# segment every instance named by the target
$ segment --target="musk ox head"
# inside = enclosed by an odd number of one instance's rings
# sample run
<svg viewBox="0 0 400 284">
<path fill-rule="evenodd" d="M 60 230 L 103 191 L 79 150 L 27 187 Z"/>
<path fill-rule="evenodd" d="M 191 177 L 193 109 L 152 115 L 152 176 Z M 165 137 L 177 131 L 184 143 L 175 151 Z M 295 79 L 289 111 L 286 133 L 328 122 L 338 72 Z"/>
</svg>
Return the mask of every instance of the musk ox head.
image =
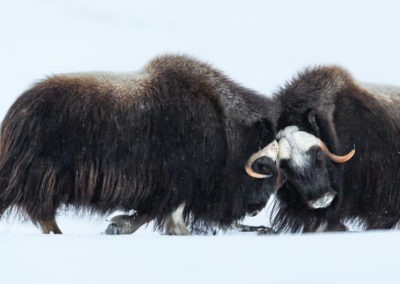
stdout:
<svg viewBox="0 0 400 284">
<path fill-rule="evenodd" d="M 248 175 L 253 178 L 251 182 L 254 183 L 261 183 L 261 187 L 254 187 L 258 190 L 246 190 L 244 193 L 244 205 L 247 211 L 247 215 L 254 216 L 260 212 L 265 206 L 270 196 L 274 190 L 278 175 L 276 163 L 279 147 L 278 142 L 275 140 L 257 152 L 251 155 L 247 161 L 245 166 L 245 170 Z M 253 186 L 248 188 L 254 188 Z"/>
<path fill-rule="evenodd" d="M 326 208 L 331 204 L 338 192 L 335 188 L 335 179 L 337 174 L 334 163 L 344 163 L 351 159 L 355 153 L 354 149 L 347 154 L 342 156 L 336 155 L 330 152 L 325 144 L 317 137 L 305 131 L 300 131 L 297 126 L 289 126 L 279 132 L 277 136 L 279 140 L 279 151 L 277 161 L 280 173 L 280 184 L 287 182 L 292 184 L 308 207 L 312 209 L 317 209 Z"/>
</svg>

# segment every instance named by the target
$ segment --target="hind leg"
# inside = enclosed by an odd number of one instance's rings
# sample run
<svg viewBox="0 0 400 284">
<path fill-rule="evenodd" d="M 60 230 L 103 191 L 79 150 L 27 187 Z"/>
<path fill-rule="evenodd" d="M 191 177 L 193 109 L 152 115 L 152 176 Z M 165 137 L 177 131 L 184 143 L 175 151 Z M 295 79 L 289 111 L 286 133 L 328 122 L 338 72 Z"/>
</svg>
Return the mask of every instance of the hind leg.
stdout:
<svg viewBox="0 0 400 284">
<path fill-rule="evenodd" d="M 55 234 L 62 234 L 62 233 L 57 224 L 54 218 L 51 220 L 39 220 L 38 223 L 40 226 L 44 234 L 49 234 L 52 232 Z"/>
<path fill-rule="evenodd" d="M 0 219 L 1 219 L 3 215 L 7 208 L 8 207 L 0 207 Z"/>
<path fill-rule="evenodd" d="M 56 212 L 58 206 L 54 206 L 53 208 L 49 208 L 48 210 L 44 210 L 44 208 L 40 208 L 43 209 L 39 211 L 33 210 L 37 208 L 35 207 L 36 208 L 30 210 L 26 208 L 25 211 L 30 218 L 34 224 L 39 226 L 44 234 L 49 234 L 52 232 L 55 234 L 62 234 L 62 233 L 55 220 Z"/>
</svg>

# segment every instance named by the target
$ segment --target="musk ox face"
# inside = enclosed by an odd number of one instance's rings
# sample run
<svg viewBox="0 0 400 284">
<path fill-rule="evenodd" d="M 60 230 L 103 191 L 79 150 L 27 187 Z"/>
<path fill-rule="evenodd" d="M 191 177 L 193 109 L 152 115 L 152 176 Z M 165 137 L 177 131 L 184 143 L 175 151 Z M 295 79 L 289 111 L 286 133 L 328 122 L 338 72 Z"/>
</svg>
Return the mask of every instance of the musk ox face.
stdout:
<svg viewBox="0 0 400 284">
<path fill-rule="evenodd" d="M 275 140 L 259 151 L 253 154 L 248 160 L 245 166 L 246 173 L 250 176 L 249 183 L 245 188 L 250 188 L 244 191 L 244 206 L 246 209 L 248 216 L 256 216 L 266 205 L 270 196 L 274 191 L 278 175 L 278 169 L 277 171 L 276 161 L 278 153 L 278 142 Z"/>
<path fill-rule="evenodd" d="M 336 177 L 340 174 L 333 163 L 343 163 L 351 159 L 355 152 L 354 150 L 343 156 L 332 154 L 321 140 L 313 135 L 304 131 L 300 131 L 297 126 L 289 126 L 278 133 L 279 145 L 278 163 L 282 180 L 282 182 L 288 182 L 296 189 L 307 206 L 312 209 L 317 209 L 326 208 L 331 204 L 338 192 L 336 188 Z"/>
</svg>

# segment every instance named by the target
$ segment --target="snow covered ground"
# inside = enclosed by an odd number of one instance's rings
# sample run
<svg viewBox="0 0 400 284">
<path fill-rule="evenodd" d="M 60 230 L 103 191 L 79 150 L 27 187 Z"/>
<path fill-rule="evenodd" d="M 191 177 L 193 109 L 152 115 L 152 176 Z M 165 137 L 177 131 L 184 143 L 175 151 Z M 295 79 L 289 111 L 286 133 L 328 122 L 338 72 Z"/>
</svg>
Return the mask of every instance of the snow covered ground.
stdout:
<svg viewBox="0 0 400 284">
<path fill-rule="evenodd" d="M 4 115 L 17 96 L 37 80 L 53 73 L 100 70 L 115 71 L 137 70 L 155 55 L 166 53 L 186 53 L 207 61 L 244 85 L 269 95 L 298 71 L 308 65 L 321 64 L 337 64 L 345 66 L 360 80 L 400 85 L 400 40 L 398 33 L 400 22 L 398 1 L 300 1 L 224 0 L 216 1 L 152 0 L 140 1 L 118 0 L 57 0 L 1 0 L 0 6 L 0 119 Z M 258 236 L 251 233 L 229 233 L 212 236 L 168 237 L 152 231 L 151 225 L 130 236 L 108 236 L 100 234 L 108 224 L 103 217 L 76 216 L 70 212 L 60 211 L 58 221 L 65 235 L 41 235 L 38 229 L 29 223 L 22 223 L 14 218 L 0 221 L 0 283 L 215 283 L 400 283 L 400 273 L 397 259 L 400 254 L 400 232 L 373 232 L 365 233 Z M 268 215 L 264 212 L 256 217 L 245 221 L 250 224 L 268 225 Z"/>
</svg>

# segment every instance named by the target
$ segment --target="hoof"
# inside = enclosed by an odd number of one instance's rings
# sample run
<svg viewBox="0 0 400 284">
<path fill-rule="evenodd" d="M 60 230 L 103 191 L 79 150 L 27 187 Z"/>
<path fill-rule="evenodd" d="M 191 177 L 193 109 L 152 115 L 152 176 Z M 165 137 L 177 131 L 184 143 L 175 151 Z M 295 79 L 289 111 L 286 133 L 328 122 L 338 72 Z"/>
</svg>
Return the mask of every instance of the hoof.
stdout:
<svg viewBox="0 0 400 284">
<path fill-rule="evenodd" d="M 273 228 L 262 226 L 251 226 L 240 224 L 239 224 L 235 226 L 239 231 L 244 232 L 255 232 L 259 235 L 266 235 L 277 234 L 277 232 L 272 229 Z"/>
<path fill-rule="evenodd" d="M 124 234 L 123 231 L 124 231 L 120 224 L 114 223 L 110 223 L 112 224 L 109 224 L 105 231 L 105 234 L 110 235 L 117 235 Z"/>
<path fill-rule="evenodd" d="M 114 217 L 110 220 L 111 222 L 108 226 L 105 231 L 105 234 L 110 235 L 132 234 L 133 233 L 138 229 L 145 223 L 148 221 L 146 216 L 144 215 L 134 214 L 136 215 L 119 215 Z"/>
</svg>

